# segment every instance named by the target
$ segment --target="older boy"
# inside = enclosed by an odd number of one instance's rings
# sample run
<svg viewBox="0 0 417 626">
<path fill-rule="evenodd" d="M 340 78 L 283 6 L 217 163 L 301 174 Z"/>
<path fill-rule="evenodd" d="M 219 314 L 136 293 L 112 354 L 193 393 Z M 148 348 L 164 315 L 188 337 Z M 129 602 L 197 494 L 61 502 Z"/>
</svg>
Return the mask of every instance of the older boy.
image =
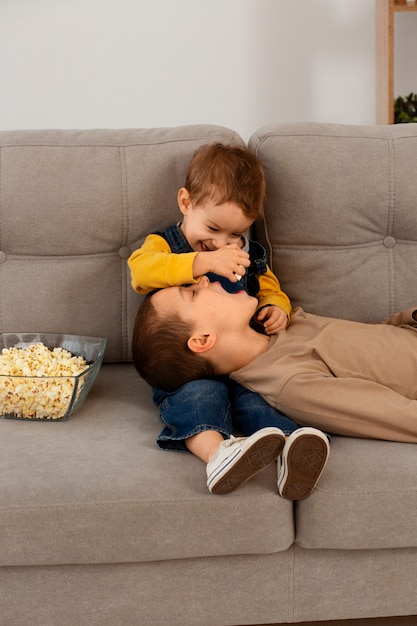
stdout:
<svg viewBox="0 0 417 626">
<path fill-rule="evenodd" d="M 202 279 L 198 285 L 186 288 L 175 287 L 154 294 L 138 314 L 135 357 L 138 370 L 148 382 L 163 384 L 163 377 L 168 375 L 170 384 L 180 384 L 195 377 L 227 374 L 247 387 L 260 393 L 272 404 L 278 407 L 300 423 L 344 435 L 417 443 L 417 308 L 396 314 L 385 324 L 367 324 L 312 315 L 297 309 L 288 328 L 271 337 L 260 334 L 250 327 L 250 321 L 256 309 L 256 300 L 244 292 L 229 294 L 218 284 Z M 160 347 L 167 349 L 161 357 Z"/>
</svg>

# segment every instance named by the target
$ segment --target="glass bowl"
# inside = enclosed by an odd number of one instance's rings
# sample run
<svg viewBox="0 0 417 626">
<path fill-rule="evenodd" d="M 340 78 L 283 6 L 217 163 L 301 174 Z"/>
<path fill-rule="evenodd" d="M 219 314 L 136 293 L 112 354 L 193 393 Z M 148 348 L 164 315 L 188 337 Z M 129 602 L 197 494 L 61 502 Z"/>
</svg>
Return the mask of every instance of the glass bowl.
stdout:
<svg viewBox="0 0 417 626">
<path fill-rule="evenodd" d="M 39 369 L 35 375 L 31 368 L 29 376 L 25 370 L 13 370 L 13 375 L 1 365 L 0 373 L 0 418 L 45 421 L 65 421 L 79 409 L 89 392 L 101 367 L 107 342 L 106 338 L 101 338 L 64 334 L 34 333 L 0 333 L 0 360 L 9 358 L 7 349 L 14 348 L 19 349 L 20 361 L 25 367 L 25 359 L 29 358 L 26 350 L 39 343 L 49 349 L 46 360 L 71 356 L 85 359 L 77 364 L 78 369 L 76 374 L 70 374 L 66 371 L 57 375 L 43 374 L 44 362 L 39 359 Z M 69 355 L 60 351 L 52 352 L 55 348 L 61 348 L 71 354 Z M 71 358 L 71 363 L 78 360 Z M 45 350 L 41 345 L 39 350 Z"/>
</svg>

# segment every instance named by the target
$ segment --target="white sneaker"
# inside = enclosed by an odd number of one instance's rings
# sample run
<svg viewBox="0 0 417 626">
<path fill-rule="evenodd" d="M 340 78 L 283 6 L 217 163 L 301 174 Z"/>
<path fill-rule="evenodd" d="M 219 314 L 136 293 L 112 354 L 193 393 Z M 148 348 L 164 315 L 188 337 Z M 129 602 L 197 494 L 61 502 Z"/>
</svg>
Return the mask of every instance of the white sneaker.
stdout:
<svg viewBox="0 0 417 626">
<path fill-rule="evenodd" d="M 216 494 L 226 494 L 243 484 L 258 472 L 278 458 L 283 448 L 285 441 L 285 436 L 280 429 L 273 427 L 268 427 L 259 430 L 249 437 L 236 438 L 232 436 L 221 443 L 218 450 L 207 463 L 207 485 L 210 492 Z"/>
<path fill-rule="evenodd" d="M 281 458 L 278 462 L 278 492 L 284 498 L 290 500 L 300 500 L 308 497 L 314 489 L 322 473 L 328 459 L 330 448 L 327 436 L 319 430 L 311 427 L 305 427 L 295 430 L 288 438 L 282 452 Z"/>
</svg>

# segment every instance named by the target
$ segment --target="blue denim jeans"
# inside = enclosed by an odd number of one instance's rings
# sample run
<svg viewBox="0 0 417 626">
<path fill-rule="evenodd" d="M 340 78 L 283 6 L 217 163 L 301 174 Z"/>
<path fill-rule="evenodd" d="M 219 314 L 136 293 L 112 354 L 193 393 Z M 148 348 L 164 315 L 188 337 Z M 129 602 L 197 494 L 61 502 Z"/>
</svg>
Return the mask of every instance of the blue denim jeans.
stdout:
<svg viewBox="0 0 417 626">
<path fill-rule="evenodd" d="M 160 419 L 165 426 L 156 441 L 159 447 L 170 450 L 187 451 L 184 440 L 205 430 L 215 430 L 228 437 L 233 433 L 249 436 L 261 428 L 273 426 L 279 428 L 286 434 L 291 434 L 299 426 L 279 411 L 268 404 L 260 395 L 250 391 L 227 377 L 220 377 L 215 379 L 196 380 L 188 383 L 175 392 L 165 392 L 157 389 L 153 389 L 153 399 L 160 411 Z"/>
</svg>

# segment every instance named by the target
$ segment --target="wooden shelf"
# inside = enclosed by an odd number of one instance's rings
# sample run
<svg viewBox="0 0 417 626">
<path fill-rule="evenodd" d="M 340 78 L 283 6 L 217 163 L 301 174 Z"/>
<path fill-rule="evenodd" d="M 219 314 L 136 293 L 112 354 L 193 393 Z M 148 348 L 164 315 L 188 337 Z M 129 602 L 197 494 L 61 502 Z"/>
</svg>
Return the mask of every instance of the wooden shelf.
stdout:
<svg viewBox="0 0 417 626">
<path fill-rule="evenodd" d="M 395 13 L 417 12 L 417 4 L 412 5 L 408 5 L 404 3 L 400 4 L 394 0 L 375 0 L 376 30 L 376 124 L 392 124 L 394 121 L 394 43 L 395 21 Z"/>
</svg>

